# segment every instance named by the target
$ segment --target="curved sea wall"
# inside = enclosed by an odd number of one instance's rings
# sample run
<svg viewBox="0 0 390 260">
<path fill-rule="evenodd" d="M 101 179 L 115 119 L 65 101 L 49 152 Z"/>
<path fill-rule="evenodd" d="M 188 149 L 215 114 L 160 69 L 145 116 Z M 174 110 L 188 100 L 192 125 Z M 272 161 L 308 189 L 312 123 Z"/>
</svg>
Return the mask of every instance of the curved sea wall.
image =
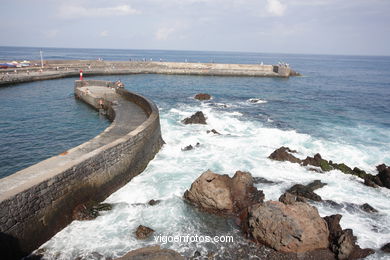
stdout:
<svg viewBox="0 0 390 260">
<path fill-rule="evenodd" d="M 76 206 L 92 201 L 101 201 L 143 171 L 149 162 L 159 150 L 163 144 L 161 134 L 158 109 L 154 103 L 141 96 L 123 89 L 113 89 L 113 83 L 104 81 L 76 81 L 75 88 L 75 95 L 97 109 L 104 108 L 109 119 L 114 121 L 104 132 L 87 142 L 69 150 L 57 156 L 52 157 L 0 180 L 0 249 L 7 259 L 15 259 L 27 254 L 38 247 L 67 225 L 72 221 L 72 212 Z M 96 87 L 100 92 L 88 91 Z M 139 115 L 133 115 L 136 110 Z"/>
<path fill-rule="evenodd" d="M 265 77 L 279 77 L 286 78 L 290 76 L 300 75 L 293 71 L 290 67 L 283 65 L 238 64 L 199 63 L 175 62 L 155 62 L 151 61 L 147 62 L 131 61 L 106 61 L 84 60 L 46 60 L 43 68 L 39 67 L 15 68 L 0 71 L 0 85 L 13 84 L 32 81 L 78 76 L 81 68 L 86 76 L 104 75 L 147 74 L 161 74 L 219 76 L 242 76 Z"/>
</svg>

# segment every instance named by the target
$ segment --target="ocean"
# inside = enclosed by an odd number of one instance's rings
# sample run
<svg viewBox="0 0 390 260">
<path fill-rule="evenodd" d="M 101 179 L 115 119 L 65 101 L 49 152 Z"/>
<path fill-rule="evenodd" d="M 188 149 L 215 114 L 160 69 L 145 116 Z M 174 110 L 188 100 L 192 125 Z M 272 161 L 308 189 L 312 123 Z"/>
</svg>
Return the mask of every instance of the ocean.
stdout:
<svg viewBox="0 0 390 260">
<path fill-rule="evenodd" d="M 258 188 L 264 191 L 266 199 L 277 200 L 286 189 L 297 183 L 305 184 L 318 179 L 328 184 L 315 192 L 325 200 L 333 200 L 346 206 L 340 209 L 325 203 L 315 203 L 321 216 L 339 213 L 343 215 L 341 222 L 342 228 L 352 228 L 360 246 L 377 249 L 390 241 L 390 191 L 385 188 L 374 189 L 362 185 L 362 180 L 342 173 L 336 170 L 321 174 L 310 171 L 296 164 L 272 161 L 266 157 L 276 149 L 284 145 L 298 151 L 300 158 L 320 153 L 325 159 L 355 167 L 376 174 L 375 166 L 382 163 L 390 164 L 390 57 L 313 55 L 178 51 L 135 50 L 61 49 L 43 48 L 44 59 L 60 59 L 151 60 L 229 63 L 256 63 L 275 64 L 283 60 L 304 76 L 290 78 L 220 77 L 162 75 L 130 75 L 93 77 L 94 79 L 121 80 L 127 89 L 141 94 L 153 100 L 159 108 L 163 139 L 166 143 L 144 172 L 105 200 L 115 205 L 113 209 L 94 220 L 82 222 L 75 221 L 42 246 L 47 259 L 66 259 L 80 257 L 92 260 L 97 254 L 106 258 L 120 256 L 133 249 L 156 244 L 153 238 L 141 241 L 135 238 L 134 231 L 139 224 L 154 228 L 156 235 L 234 235 L 235 243 L 168 243 L 161 246 L 176 250 L 186 256 L 192 256 L 197 249 L 202 254 L 233 250 L 247 243 L 236 226 L 229 220 L 201 213 L 183 201 L 183 193 L 200 174 L 208 169 L 221 174 L 233 175 L 237 170 L 248 171 L 257 177 L 263 177 L 277 183 L 257 184 Z M 110 123 L 96 112 L 73 97 L 73 78 L 21 84 L 0 88 L 0 178 L 82 143 L 101 132 Z M 39 59 L 39 48 L 22 48 L 0 47 L 0 60 L 27 59 Z M 204 111 L 208 125 L 184 125 L 179 121 L 197 111 Z M 366 213 L 347 203 L 363 204 L 368 203 L 380 212 L 373 214 Z M 201 92 L 208 93 L 213 97 L 211 101 L 199 102 L 192 97 Z M 141 205 L 152 199 L 160 199 L 161 203 L 152 207 Z M 183 152 L 181 148 L 198 143 L 201 145 L 192 151 Z M 368 259 L 386 259 L 385 255 L 378 252 Z M 210 129 L 215 129 L 223 135 L 206 134 Z"/>
</svg>

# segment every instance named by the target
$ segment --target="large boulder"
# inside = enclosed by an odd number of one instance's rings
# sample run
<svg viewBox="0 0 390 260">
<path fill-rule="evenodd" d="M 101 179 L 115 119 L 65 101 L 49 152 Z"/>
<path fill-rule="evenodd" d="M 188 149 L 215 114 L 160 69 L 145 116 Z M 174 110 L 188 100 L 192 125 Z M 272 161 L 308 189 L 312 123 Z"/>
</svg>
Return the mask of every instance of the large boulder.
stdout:
<svg viewBox="0 0 390 260">
<path fill-rule="evenodd" d="M 205 172 L 193 182 L 190 189 L 185 192 L 184 198 L 191 203 L 208 212 L 221 215 L 235 215 L 240 213 L 240 211 L 253 204 L 263 201 L 264 197 L 263 192 L 256 189 L 253 185 L 253 179 L 250 173 L 246 172 L 237 171 L 232 179 L 227 175 L 219 175 L 209 170 Z"/>
<path fill-rule="evenodd" d="M 182 120 L 182 123 L 187 124 L 206 124 L 206 119 L 203 113 L 204 112 L 199 111 L 190 117 L 186 118 Z"/>
<path fill-rule="evenodd" d="M 116 258 L 116 260 L 184 260 L 185 258 L 175 251 L 170 249 L 162 249 L 161 250 L 159 246 L 152 246 L 148 247 L 138 249 L 129 252 L 125 255 L 119 258 Z"/>
<path fill-rule="evenodd" d="M 145 239 L 147 238 L 154 233 L 154 230 L 148 227 L 141 225 L 139 225 L 136 230 L 135 232 L 137 239 Z"/>
<path fill-rule="evenodd" d="M 330 248 L 336 255 L 339 260 L 348 259 L 359 259 L 364 258 L 369 255 L 374 253 L 374 250 L 370 249 L 371 248 L 361 249 L 356 243 L 356 238 L 353 234 L 353 231 L 350 229 L 344 229 L 343 231 L 339 223 L 342 216 L 339 214 L 328 216 L 323 218 L 327 223 L 329 230 L 329 238 Z"/>
<path fill-rule="evenodd" d="M 320 216 L 316 208 L 305 203 L 299 202 L 287 205 L 277 201 L 269 201 L 253 205 L 248 210 L 248 224 L 251 237 L 257 242 L 273 248 L 277 251 L 299 253 L 321 249 L 328 248 L 329 244 L 328 238 L 329 234 L 326 222 Z"/>
<path fill-rule="evenodd" d="M 301 163 L 301 161 L 300 159 L 295 157 L 292 153 L 296 153 L 296 151 L 291 149 L 287 147 L 280 147 L 271 154 L 268 158 L 279 161 L 289 161 L 293 163 Z"/>
<path fill-rule="evenodd" d="M 379 172 L 377 176 L 380 180 L 381 184 L 385 187 L 390 189 L 390 167 L 389 167 L 384 164 L 380 165 L 378 165 L 377 168 L 378 172 Z"/>
<path fill-rule="evenodd" d="M 210 100 L 211 98 L 212 97 L 208 94 L 204 93 L 198 93 L 200 94 L 196 94 L 194 98 L 198 100 Z"/>
</svg>

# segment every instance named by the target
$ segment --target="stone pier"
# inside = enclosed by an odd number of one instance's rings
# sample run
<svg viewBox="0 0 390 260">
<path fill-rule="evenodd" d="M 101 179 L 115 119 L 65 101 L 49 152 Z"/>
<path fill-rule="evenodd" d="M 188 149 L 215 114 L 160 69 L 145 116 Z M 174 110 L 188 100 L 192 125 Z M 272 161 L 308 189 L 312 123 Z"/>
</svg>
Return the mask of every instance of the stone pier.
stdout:
<svg viewBox="0 0 390 260">
<path fill-rule="evenodd" d="M 113 82 L 90 80 L 92 81 L 75 81 L 75 96 L 97 109 L 103 110 L 112 123 L 108 128 L 96 137 L 85 143 L 4 178 L 0 180 L 0 243 L 3 248 L 1 254 L 7 259 L 18 259 L 34 250 L 71 222 L 73 209 L 78 205 L 91 201 L 101 201 L 128 182 L 135 176 L 141 173 L 163 144 L 161 134 L 158 109 L 154 103 L 143 97 L 122 88 L 117 88 Z"/>
</svg>

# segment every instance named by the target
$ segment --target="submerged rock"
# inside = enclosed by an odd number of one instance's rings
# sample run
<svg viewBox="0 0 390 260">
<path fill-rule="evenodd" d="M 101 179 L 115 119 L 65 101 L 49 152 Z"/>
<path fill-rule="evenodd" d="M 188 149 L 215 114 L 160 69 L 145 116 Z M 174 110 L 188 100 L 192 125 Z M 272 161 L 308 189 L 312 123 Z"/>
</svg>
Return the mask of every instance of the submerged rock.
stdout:
<svg viewBox="0 0 390 260">
<path fill-rule="evenodd" d="M 200 143 L 196 143 L 196 145 L 195 146 L 189 145 L 181 149 L 183 151 L 188 151 L 192 150 L 196 147 L 199 147 L 200 145 Z"/>
<path fill-rule="evenodd" d="M 170 249 L 162 249 L 158 246 L 151 246 L 149 247 L 142 248 L 134 250 L 133 250 L 129 252 L 125 255 L 121 257 L 116 259 L 117 260 L 185 260 L 185 258 L 175 251 Z"/>
<path fill-rule="evenodd" d="M 154 230 L 148 227 L 141 225 L 139 225 L 136 230 L 135 234 L 136 234 L 137 239 L 145 239 L 149 237 L 154 231 Z"/>
<path fill-rule="evenodd" d="M 210 100 L 211 98 L 212 97 L 208 94 L 204 93 L 198 93 L 200 94 L 196 94 L 194 98 L 198 100 Z"/>
<path fill-rule="evenodd" d="M 221 135 L 219 132 L 214 129 L 210 130 L 207 130 L 207 133 L 212 133 L 217 135 Z"/>
<path fill-rule="evenodd" d="M 85 204 L 81 204 L 77 206 L 73 209 L 72 216 L 73 220 L 77 220 L 81 221 L 88 220 L 92 220 L 99 216 L 99 215 L 98 211 L 91 208 Z"/>
<path fill-rule="evenodd" d="M 255 203 L 262 202 L 264 198 L 263 192 L 256 189 L 253 185 L 253 179 L 250 173 L 246 172 L 237 171 L 232 179 L 227 175 L 219 175 L 209 170 L 205 172 L 192 183 L 191 188 L 184 193 L 184 198 L 191 203 L 208 212 L 220 215 L 235 215 L 240 213 L 240 211 Z"/>
<path fill-rule="evenodd" d="M 300 253 L 320 249 L 328 248 L 329 244 L 328 238 L 329 234 L 326 222 L 320 216 L 316 208 L 305 203 L 299 202 L 288 205 L 275 201 L 269 201 L 249 207 L 248 221 L 249 231 L 253 239 L 257 242 L 271 247 L 278 251 Z"/>
<path fill-rule="evenodd" d="M 275 184 L 280 182 L 278 182 L 272 181 L 262 177 L 253 177 L 253 180 L 254 184 L 260 184 L 258 183 L 267 184 Z"/>
<path fill-rule="evenodd" d="M 329 230 L 329 236 L 330 248 L 336 255 L 339 260 L 346 259 L 358 259 L 367 257 L 369 255 L 374 253 L 374 250 L 367 248 L 362 250 L 356 243 L 356 238 L 353 234 L 353 231 L 350 229 L 344 229 L 343 231 L 339 223 L 342 217 L 340 214 L 335 215 L 324 217 L 324 219 L 327 223 Z"/>
<path fill-rule="evenodd" d="M 359 206 L 360 209 L 368 213 L 375 213 L 379 211 L 377 210 L 367 203 L 364 204 Z"/>
<path fill-rule="evenodd" d="M 186 119 L 182 120 L 182 123 L 187 124 L 206 124 L 206 119 L 203 113 L 204 112 L 199 111 L 195 113 L 195 114 L 188 118 L 184 118 Z"/>
</svg>

